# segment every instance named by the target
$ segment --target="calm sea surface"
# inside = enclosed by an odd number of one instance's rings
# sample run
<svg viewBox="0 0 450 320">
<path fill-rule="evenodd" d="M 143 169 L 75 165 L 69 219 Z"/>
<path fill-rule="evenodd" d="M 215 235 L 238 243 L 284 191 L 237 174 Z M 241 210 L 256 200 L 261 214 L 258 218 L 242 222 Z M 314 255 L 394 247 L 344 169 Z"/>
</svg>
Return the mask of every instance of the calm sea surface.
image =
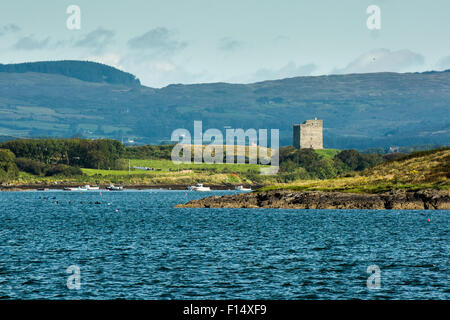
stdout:
<svg viewBox="0 0 450 320">
<path fill-rule="evenodd" d="M 297 210 L 257 209 L 176 209 L 173 205 L 209 195 L 229 194 L 233 192 L 188 193 L 184 191 L 153 191 L 97 192 L 0 192 L 0 299 L 311 299 L 450 299 L 449 260 L 449 211 Z M 369 275 L 366 268 L 375 264 L 381 271 L 379 289 L 369 289 L 366 284 Z M 67 289 L 70 265 L 80 269 L 80 289 Z"/>
</svg>

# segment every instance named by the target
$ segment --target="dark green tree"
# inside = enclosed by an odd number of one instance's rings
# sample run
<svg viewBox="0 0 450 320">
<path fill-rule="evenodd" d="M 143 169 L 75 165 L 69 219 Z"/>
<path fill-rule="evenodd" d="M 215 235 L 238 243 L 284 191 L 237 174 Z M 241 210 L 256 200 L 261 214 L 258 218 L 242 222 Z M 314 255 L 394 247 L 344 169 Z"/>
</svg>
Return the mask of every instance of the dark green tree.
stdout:
<svg viewBox="0 0 450 320">
<path fill-rule="evenodd" d="M 7 182 L 17 177 L 18 175 L 18 169 L 15 163 L 15 156 L 10 150 L 0 149 L 0 183 Z"/>
</svg>

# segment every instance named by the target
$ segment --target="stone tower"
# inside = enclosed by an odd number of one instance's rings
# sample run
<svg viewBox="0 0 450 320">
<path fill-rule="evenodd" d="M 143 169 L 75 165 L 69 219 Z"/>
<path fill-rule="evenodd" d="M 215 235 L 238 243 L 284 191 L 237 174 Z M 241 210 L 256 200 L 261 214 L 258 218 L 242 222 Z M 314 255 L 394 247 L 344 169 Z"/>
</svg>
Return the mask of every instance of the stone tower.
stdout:
<svg viewBox="0 0 450 320">
<path fill-rule="evenodd" d="M 319 120 L 318 121 L 316 117 L 314 120 L 308 120 L 301 124 L 294 124 L 293 129 L 293 146 L 298 149 L 308 148 L 319 149 L 323 149 L 323 120 Z"/>
</svg>

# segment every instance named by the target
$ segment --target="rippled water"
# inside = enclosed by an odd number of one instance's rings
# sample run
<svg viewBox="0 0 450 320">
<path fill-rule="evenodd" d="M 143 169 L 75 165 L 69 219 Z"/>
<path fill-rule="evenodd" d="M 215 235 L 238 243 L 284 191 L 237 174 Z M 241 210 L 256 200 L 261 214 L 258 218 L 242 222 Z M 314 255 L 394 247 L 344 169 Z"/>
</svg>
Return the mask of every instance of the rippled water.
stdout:
<svg viewBox="0 0 450 320">
<path fill-rule="evenodd" d="M 259 209 L 173 209 L 175 204 L 212 194 L 225 194 L 231 192 L 189 193 L 182 191 L 136 191 L 114 192 L 60 192 L 0 192 L 0 299 L 113 299 L 117 298 L 138 299 L 364 299 L 450 299 L 449 262 L 449 211 L 293 210 Z M 68 290 L 66 269 L 72 265 L 79 266 L 81 273 L 81 289 Z M 381 289 L 369 290 L 366 285 L 369 265 L 377 265 L 381 270 Z"/>
</svg>

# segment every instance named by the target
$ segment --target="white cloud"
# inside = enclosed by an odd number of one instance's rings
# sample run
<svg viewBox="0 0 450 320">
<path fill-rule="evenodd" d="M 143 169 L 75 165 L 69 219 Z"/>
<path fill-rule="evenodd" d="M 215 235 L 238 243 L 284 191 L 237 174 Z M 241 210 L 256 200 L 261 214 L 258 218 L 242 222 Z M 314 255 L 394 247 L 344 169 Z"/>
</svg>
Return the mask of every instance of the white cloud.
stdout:
<svg viewBox="0 0 450 320">
<path fill-rule="evenodd" d="M 168 72 L 170 72 L 176 70 L 176 66 L 174 64 L 167 62 L 162 61 L 160 62 L 156 62 L 153 64 L 155 69 L 159 71 Z"/>
<path fill-rule="evenodd" d="M 256 81 L 273 80 L 293 77 L 310 75 L 317 69 L 316 65 L 312 63 L 304 65 L 297 66 L 296 62 L 291 61 L 284 66 L 278 69 L 274 69 L 262 68 L 258 70 L 250 77 L 249 81 L 251 82 Z"/>
<path fill-rule="evenodd" d="M 14 33 L 21 31 L 21 29 L 18 25 L 14 24 L 6 24 L 8 25 L 0 26 L 0 36 L 5 35 L 3 34 Z"/>
<path fill-rule="evenodd" d="M 14 48 L 18 50 L 34 50 L 43 49 L 47 47 L 49 43 L 50 39 L 49 37 L 43 40 L 39 40 L 34 37 L 33 35 L 29 35 L 19 39 L 16 43 L 15 42 Z"/>
<path fill-rule="evenodd" d="M 109 30 L 100 27 L 96 29 L 83 36 L 82 38 L 75 42 L 74 47 L 78 47 L 87 48 L 95 52 L 100 52 L 104 50 L 108 45 L 112 44 L 113 40 L 115 36 L 115 31 Z"/>
<path fill-rule="evenodd" d="M 91 61 L 100 63 L 115 67 L 116 68 L 121 70 L 126 71 L 121 64 L 122 59 L 120 55 L 115 53 L 106 53 L 106 54 L 98 56 L 91 56 L 86 59 L 89 61 Z"/>
<path fill-rule="evenodd" d="M 341 69 L 335 69 L 332 73 L 346 74 L 353 73 L 362 73 L 385 72 L 400 72 L 411 71 L 419 66 L 424 65 L 425 60 L 422 55 L 408 50 L 391 51 L 387 49 L 376 49 L 363 54 L 343 68 Z"/>
<path fill-rule="evenodd" d="M 176 83 L 192 83 L 201 82 L 207 79 L 206 73 L 200 71 L 196 73 L 192 73 L 183 66 L 187 64 L 179 61 L 178 64 L 170 59 L 141 59 L 141 55 L 139 55 L 134 54 L 129 54 L 120 59 L 120 64 L 123 68 L 126 71 L 136 75 L 140 80 L 143 85 L 153 87 L 162 87 Z"/>
<path fill-rule="evenodd" d="M 222 51 L 227 51 L 229 52 L 234 51 L 241 48 L 243 46 L 243 42 L 227 37 L 226 37 L 219 39 L 218 49 Z"/>
<path fill-rule="evenodd" d="M 437 64 L 437 68 L 441 70 L 445 70 L 450 69 L 450 56 L 448 56 L 440 59 Z"/>
<path fill-rule="evenodd" d="M 128 41 L 128 45 L 130 49 L 139 50 L 146 50 L 150 51 L 154 54 L 158 54 L 162 55 L 173 54 L 187 47 L 187 42 L 179 41 L 174 38 L 175 34 L 176 33 L 164 27 L 159 27 L 151 30 L 139 36 L 133 38 Z"/>
</svg>

